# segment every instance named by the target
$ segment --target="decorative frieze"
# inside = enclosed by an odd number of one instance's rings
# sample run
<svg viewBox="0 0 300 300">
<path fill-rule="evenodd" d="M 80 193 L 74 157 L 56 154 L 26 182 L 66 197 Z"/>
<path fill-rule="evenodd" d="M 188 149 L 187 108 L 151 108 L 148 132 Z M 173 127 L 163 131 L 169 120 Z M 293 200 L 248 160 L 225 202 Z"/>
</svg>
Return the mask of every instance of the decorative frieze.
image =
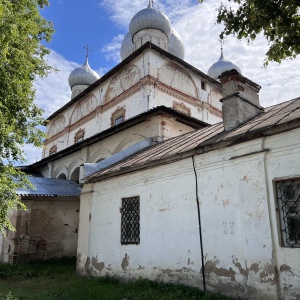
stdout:
<svg viewBox="0 0 300 300">
<path fill-rule="evenodd" d="M 181 101 L 189 104 L 195 107 L 206 110 L 215 115 L 222 118 L 222 111 L 214 107 L 210 104 L 202 101 L 177 90 L 161 82 L 157 78 L 147 75 L 137 83 L 122 93 L 103 105 L 98 106 L 90 113 L 71 125 L 66 127 L 65 129 L 59 132 L 45 141 L 44 144 L 46 145 L 52 142 L 66 133 L 70 132 L 84 125 L 93 119 L 98 115 L 118 105 L 136 93 L 142 90 L 146 85 L 150 85 L 156 87 L 160 91 L 169 95 Z M 185 106 L 179 107 L 178 105 L 176 109 L 173 105 L 173 108 L 184 113 L 190 116 L 191 114 L 190 109 Z"/>
<path fill-rule="evenodd" d="M 173 103 L 173 109 L 182 113 L 186 115 L 191 116 L 191 112 L 190 108 L 189 108 L 182 103 L 174 102 Z"/>
</svg>

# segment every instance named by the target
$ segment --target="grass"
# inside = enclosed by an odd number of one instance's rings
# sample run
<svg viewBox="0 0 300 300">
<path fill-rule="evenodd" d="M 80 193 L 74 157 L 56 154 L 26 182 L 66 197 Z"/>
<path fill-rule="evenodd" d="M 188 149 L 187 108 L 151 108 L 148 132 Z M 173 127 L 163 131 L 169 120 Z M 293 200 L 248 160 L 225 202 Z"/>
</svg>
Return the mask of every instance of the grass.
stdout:
<svg viewBox="0 0 300 300">
<path fill-rule="evenodd" d="M 229 299 L 221 295 L 205 294 L 195 288 L 179 285 L 175 285 L 158 283 L 147 280 L 138 280 L 133 282 L 125 283 L 121 282 L 114 278 L 84 278 L 76 276 L 75 265 L 75 259 L 65 258 L 59 259 L 20 265 L 16 265 L 0 264 L 0 300 L 49 300 L 54 299 L 65 300 L 67 299 L 78 300 L 82 299 L 87 300 L 93 299 L 108 300 L 171 300 L 199 300 L 214 300 Z"/>
</svg>

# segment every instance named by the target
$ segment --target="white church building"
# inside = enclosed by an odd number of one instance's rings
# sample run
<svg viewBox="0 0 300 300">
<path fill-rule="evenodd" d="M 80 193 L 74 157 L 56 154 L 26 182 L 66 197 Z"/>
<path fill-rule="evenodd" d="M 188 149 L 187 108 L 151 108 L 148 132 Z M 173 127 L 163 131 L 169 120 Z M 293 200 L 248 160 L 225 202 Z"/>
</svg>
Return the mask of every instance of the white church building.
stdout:
<svg viewBox="0 0 300 300">
<path fill-rule="evenodd" d="M 112 276 L 128 280 L 142 278 L 158 281 L 184 284 L 242 299 L 300 299 L 300 98 L 266 108 L 260 107 L 259 94 L 260 86 L 244 76 L 237 65 L 225 59 L 222 52 L 219 60 L 213 64 L 206 74 L 184 61 L 184 44 L 165 14 L 150 5 L 140 11 L 132 18 L 121 48 L 121 62 L 101 78 L 90 68 L 87 57 L 84 64 L 70 73 L 71 100 L 50 116 L 46 125 L 47 138 L 41 160 L 22 169 L 29 175 L 37 190 L 23 190 L 17 191 L 29 210 L 12 213 L 11 218 L 17 230 L 0 239 L 0 261 L 13 262 L 59 256 L 77 256 L 77 273 L 84 276 Z"/>
</svg>

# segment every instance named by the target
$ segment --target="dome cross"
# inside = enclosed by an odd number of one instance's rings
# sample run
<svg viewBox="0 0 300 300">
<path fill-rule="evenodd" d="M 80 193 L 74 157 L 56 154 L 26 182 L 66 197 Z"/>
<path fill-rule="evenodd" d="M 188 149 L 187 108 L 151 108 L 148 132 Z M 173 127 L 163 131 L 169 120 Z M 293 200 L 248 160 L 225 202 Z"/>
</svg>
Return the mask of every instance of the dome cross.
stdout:
<svg viewBox="0 0 300 300">
<path fill-rule="evenodd" d="M 89 52 L 93 52 L 92 51 L 89 46 L 90 45 L 86 45 L 87 46 L 84 46 L 85 51 L 86 49 L 86 58 L 88 58 Z"/>
</svg>

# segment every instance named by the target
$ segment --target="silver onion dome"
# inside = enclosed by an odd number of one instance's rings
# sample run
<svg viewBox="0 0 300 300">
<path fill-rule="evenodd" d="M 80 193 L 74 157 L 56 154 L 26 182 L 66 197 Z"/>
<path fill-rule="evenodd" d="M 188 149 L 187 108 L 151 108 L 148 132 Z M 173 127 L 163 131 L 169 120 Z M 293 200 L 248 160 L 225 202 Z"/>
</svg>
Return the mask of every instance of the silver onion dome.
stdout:
<svg viewBox="0 0 300 300">
<path fill-rule="evenodd" d="M 168 48 L 168 52 L 181 59 L 184 59 L 185 51 L 183 42 L 179 34 L 172 28 L 172 31 L 170 36 Z"/>
<path fill-rule="evenodd" d="M 223 72 L 228 71 L 234 69 L 241 73 L 241 71 L 239 67 L 234 63 L 228 60 L 224 59 L 223 53 L 223 49 L 221 49 L 221 55 L 218 61 L 213 64 L 208 70 L 207 74 L 214 79 L 218 79 L 218 78 Z"/>
<path fill-rule="evenodd" d="M 171 32 L 171 25 L 170 21 L 166 15 L 162 12 L 153 8 L 149 5 L 150 6 L 144 9 L 143 9 L 136 14 L 132 19 L 129 26 L 129 31 L 132 37 L 138 32 L 144 29 L 156 29 L 161 31 L 165 33 L 169 39 Z"/>
<path fill-rule="evenodd" d="M 128 32 L 125 36 L 121 45 L 120 53 L 121 59 L 122 60 L 123 60 L 127 57 L 134 52 L 134 48 L 133 46 L 131 34 Z"/>
<path fill-rule="evenodd" d="M 68 81 L 71 88 L 77 85 L 90 85 L 100 78 L 100 77 L 95 71 L 91 69 L 88 62 L 88 58 L 86 56 L 86 60 L 84 64 L 80 67 L 73 70 L 69 76 L 69 77 Z"/>
</svg>

